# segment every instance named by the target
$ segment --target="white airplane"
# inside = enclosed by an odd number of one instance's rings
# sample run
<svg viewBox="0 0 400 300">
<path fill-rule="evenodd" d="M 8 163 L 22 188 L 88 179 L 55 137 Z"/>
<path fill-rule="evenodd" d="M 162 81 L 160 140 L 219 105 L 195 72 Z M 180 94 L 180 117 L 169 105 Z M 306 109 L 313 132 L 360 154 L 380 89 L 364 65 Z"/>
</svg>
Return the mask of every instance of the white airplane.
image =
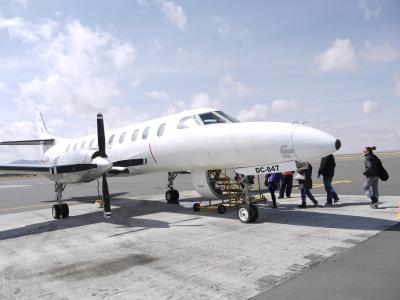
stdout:
<svg viewBox="0 0 400 300">
<path fill-rule="evenodd" d="M 168 172 L 168 188 L 165 199 L 170 203 L 178 203 L 179 193 L 173 186 L 174 180 L 179 173 L 191 173 L 194 188 L 205 198 L 222 198 L 210 182 L 208 170 L 234 169 L 237 173 L 247 175 L 256 175 L 297 170 L 296 164 L 324 157 L 338 150 L 341 146 L 340 140 L 320 130 L 296 123 L 263 122 L 239 122 L 225 113 L 211 108 L 204 108 L 183 112 L 104 132 L 103 114 L 97 114 L 97 134 L 72 139 L 60 138 L 49 133 L 40 112 L 35 113 L 39 136 L 38 140 L 13 141 L 3 142 L 0 145 L 41 145 L 42 157 L 40 165 L 0 165 L 0 172 L 19 174 L 42 174 L 55 183 L 56 201 L 52 208 L 52 215 L 56 219 L 69 217 L 69 206 L 61 200 L 66 184 L 89 182 L 102 177 L 102 197 L 104 205 L 104 214 L 106 218 L 111 216 L 110 199 L 106 175 L 135 175 L 163 171 Z M 254 222 L 258 215 L 257 206 L 252 203 L 251 197 L 246 197 L 245 204 L 238 209 L 238 219 L 244 223 Z"/>
</svg>

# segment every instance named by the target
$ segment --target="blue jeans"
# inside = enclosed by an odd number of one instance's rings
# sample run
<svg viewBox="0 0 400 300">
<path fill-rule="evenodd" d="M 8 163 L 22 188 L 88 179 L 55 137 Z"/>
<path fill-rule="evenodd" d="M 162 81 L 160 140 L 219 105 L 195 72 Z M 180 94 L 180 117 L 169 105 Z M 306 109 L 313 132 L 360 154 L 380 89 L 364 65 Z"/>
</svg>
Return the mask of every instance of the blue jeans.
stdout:
<svg viewBox="0 0 400 300">
<path fill-rule="evenodd" d="M 376 177 L 366 177 L 365 180 L 364 187 L 364 191 L 365 191 L 367 196 L 372 200 L 372 203 L 374 203 L 378 202 L 379 196 L 379 192 L 378 187 L 379 177 L 375 176 Z"/>
<path fill-rule="evenodd" d="M 327 194 L 327 203 L 332 204 L 332 198 L 336 200 L 336 201 L 339 199 L 337 194 L 333 188 L 332 185 L 333 177 L 325 177 L 324 175 L 323 179 L 324 187 Z"/>
</svg>

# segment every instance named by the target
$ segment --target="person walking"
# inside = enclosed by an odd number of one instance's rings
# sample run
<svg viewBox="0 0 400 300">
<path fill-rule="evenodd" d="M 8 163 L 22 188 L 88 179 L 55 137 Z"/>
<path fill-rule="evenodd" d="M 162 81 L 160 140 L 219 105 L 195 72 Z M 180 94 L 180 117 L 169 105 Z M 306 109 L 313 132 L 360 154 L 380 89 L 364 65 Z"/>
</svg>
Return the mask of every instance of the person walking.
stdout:
<svg viewBox="0 0 400 300">
<path fill-rule="evenodd" d="M 268 178 L 268 189 L 270 193 L 273 204 L 269 207 L 276 209 L 274 208 L 277 208 L 275 192 L 279 187 L 279 183 L 280 183 L 282 177 L 282 173 L 272 173 Z"/>
<path fill-rule="evenodd" d="M 305 178 L 303 179 L 299 179 L 299 185 L 301 192 L 301 197 L 302 201 L 301 205 L 298 206 L 298 208 L 305 208 L 307 207 L 306 202 L 306 197 L 308 197 L 313 203 L 316 208 L 318 206 L 318 202 L 312 194 L 311 191 L 313 185 L 312 180 L 312 165 L 309 163 L 305 163 L 307 164 L 305 168 L 299 170 L 299 174 L 303 176 Z"/>
<path fill-rule="evenodd" d="M 327 200 L 325 204 L 325 206 L 331 206 L 333 205 L 332 201 L 333 199 L 335 204 L 336 203 L 340 200 L 336 192 L 332 186 L 333 176 L 334 178 L 334 173 L 336 165 L 334 156 L 332 154 L 322 158 L 320 164 L 317 177 L 323 176 L 323 181 L 325 190 L 327 194 Z"/>
<path fill-rule="evenodd" d="M 375 146 L 371 147 L 367 147 L 363 150 L 364 154 L 364 161 L 365 169 L 363 173 L 365 177 L 364 188 L 364 192 L 365 190 L 367 196 L 371 199 L 371 203 L 370 207 L 374 209 L 378 208 L 379 191 L 378 188 L 379 177 L 378 170 L 382 165 L 381 161 L 377 156 L 373 154 L 373 150 L 377 150 Z"/>
<path fill-rule="evenodd" d="M 284 194 L 286 194 L 286 198 L 290 198 L 292 189 L 293 179 L 293 171 L 288 171 L 290 172 L 284 172 L 282 173 L 282 177 L 280 185 L 279 195 L 278 199 L 280 199 L 284 198 Z"/>
</svg>

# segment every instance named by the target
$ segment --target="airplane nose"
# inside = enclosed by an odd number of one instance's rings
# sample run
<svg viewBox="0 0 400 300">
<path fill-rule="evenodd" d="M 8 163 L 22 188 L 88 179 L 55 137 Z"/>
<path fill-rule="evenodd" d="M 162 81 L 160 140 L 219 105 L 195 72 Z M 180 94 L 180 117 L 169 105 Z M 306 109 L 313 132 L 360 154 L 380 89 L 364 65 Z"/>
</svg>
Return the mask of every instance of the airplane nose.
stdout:
<svg viewBox="0 0 400 300">
<path fill-rule="evenodd" d="M 335 152 L 340 149 L 341 145 L 340 140 L 327 133 L 317 129 L 306 126 L 298 125 L 294 127 L 292 137 L 294 152 L 297 157 L 299 161 L 306 162 L 324 157 Z"/>
</svg>

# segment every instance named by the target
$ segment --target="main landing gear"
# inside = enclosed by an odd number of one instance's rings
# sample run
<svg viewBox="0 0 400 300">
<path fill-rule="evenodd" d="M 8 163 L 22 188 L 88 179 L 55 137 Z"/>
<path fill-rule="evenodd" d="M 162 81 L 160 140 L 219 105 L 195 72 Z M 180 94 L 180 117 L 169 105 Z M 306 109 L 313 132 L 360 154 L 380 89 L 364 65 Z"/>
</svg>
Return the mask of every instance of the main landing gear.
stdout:
<svg viewBox="0 0 400 300">
<path fill-rule="evenodd" d="M 179 192 L 173 188 L 173 182 L 177 176 L 179 174 L 172 172 L 168 172 L 168 189 L 169 189 L 165 194 L 165 196 L 167 203 L 174 204 L 178 204 L 179 202 Z"/>
<path fill-rule="evenodd" d="M 69 215 L 69 208 L 67 204 L 62 202 L 62 192 L 65 190 L 66 184 L 55 183 L 55 188 L 56 198 L 57 204 L 54 204 L 52 208 L 52 215 L 54 219 L 67 218 Z"/>
<path fill-rule="evenodd" d="M 252 182 L 248 182 L 245 177 L 244 181 L 243 179 L 244 186 L 245 200 L 246 204 L 239 207 L 237 213 L 239 220 L 243 223 L 251 223 L 255 222 L 258 218 L 259 214 L 258 212 L 258 208 L 255 204 L 251 203 L 251 198 L 249 194 L 250 185 L 252 185 Z"/>
</svg>

